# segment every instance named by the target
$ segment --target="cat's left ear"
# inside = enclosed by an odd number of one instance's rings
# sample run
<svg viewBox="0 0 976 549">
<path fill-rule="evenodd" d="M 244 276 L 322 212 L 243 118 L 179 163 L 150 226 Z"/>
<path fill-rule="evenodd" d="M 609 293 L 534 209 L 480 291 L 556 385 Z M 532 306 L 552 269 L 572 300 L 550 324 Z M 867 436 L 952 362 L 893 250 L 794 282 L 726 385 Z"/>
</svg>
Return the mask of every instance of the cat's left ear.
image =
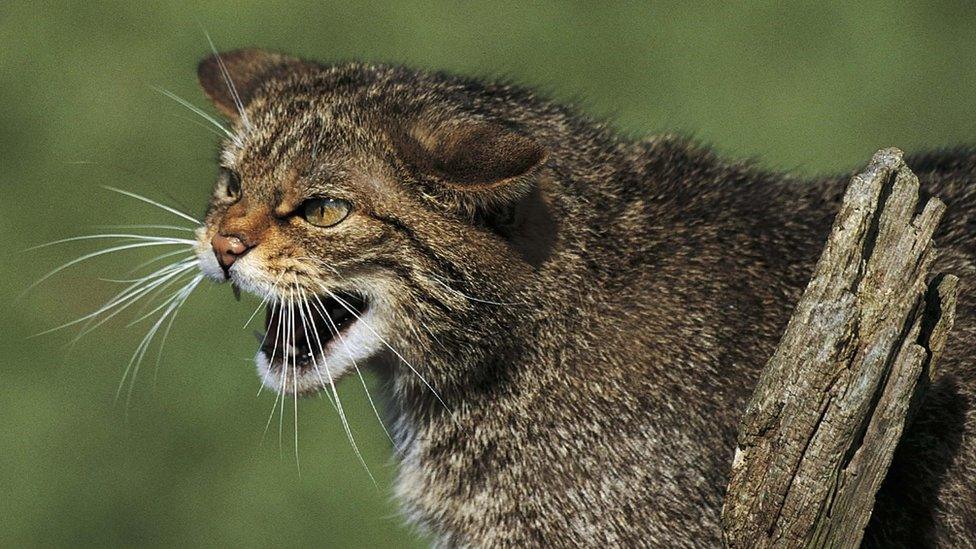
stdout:
<svg viewBox="0 0 976 549">
<path fill-rule="evenodd" d="M 199 83 L 219 111 L 230 119 L 236 120 L 240 115 L 240 109 L 246 106 L 253 98 L 258 87 L 271 75 L 283 69 L 292 69 L 304 63 L 299 59 L 281 54 L 258 49 L 239 49 L 208 56 L 199 62 L 197 71 Z"/>
<path fill-rule="evenodd" d="M 466 202 L 497 203 L 525 194 L 531 187 L 535 176 L 548 158 L 548 150 L 535 139 L 525 133 L 498 123 L 464 116 L 462 117 L 433 120 L 422 117 L 415 118 L 399 130 L 394 138 L 402 159 L 417 170 L 439 181 L 447 192 Z"/>
</svg>

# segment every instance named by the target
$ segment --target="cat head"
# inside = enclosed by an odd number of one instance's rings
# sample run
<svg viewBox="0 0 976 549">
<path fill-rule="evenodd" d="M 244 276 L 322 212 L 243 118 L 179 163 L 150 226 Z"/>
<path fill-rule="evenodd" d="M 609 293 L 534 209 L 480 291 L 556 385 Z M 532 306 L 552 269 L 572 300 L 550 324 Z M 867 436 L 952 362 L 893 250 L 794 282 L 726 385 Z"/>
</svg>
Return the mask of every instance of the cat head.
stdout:
<svg viewBox="0 0 976 549">
<path fill-rule="evenodd" d="M 324 388 L 366 361 L 380 357 L 425 383 L 463 374 L 464 356 L 490 353 L 526 312 L 514 310 L 531 300 L 524 293 L 554 234 L 552 216 L 546 213 L 547 147 L 530 115 L 504 96 L 518 92 L 503 86 L 493 90 L 469 80 L 395 67 L 352 64 L 325 66 L 270 52 L 248 49 L 209 56 L 198 65 L 200 86 L 230 123 L 229 136 L 221 145 L 218 175 L 203 226 L 198 232 L 196 251 L 203 272 L 213 279 L 256 294 L 267 302 L 266 330 L 257 353 L 259 372 L 265 385 L 286 393 L 310 393 Z"/>
</svg>

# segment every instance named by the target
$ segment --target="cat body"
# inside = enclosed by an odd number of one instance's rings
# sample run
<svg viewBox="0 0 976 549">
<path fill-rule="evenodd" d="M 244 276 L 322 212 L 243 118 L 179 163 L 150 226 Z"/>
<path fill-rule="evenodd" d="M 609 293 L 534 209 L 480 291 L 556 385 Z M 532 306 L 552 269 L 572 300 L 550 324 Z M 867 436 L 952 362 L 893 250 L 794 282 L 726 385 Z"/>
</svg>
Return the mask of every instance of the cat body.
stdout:
<svg viewBox="0 0 976 549">
<path fill-rule="evenodd" d="M 324 309 L 338 311 L 332 335 L 311 333 L 279 349 L 308 348 L 310 359 L 274 360 L 279 347 L 258 351 L 259 370 L 266 384 L 282 392 L 309 393 L 326 389 L 361 362 L 379 373 L 400 465 L 396 491 L 407 516 L 445 546 L 561 546 L 596 545 L 698 547 L 721 545 L 720 511 L 739 420 L 759 373 L 774 349 L 825 241 L 849 176 L 805 180 L 722 158 L 701 145 L 671 135 L 636 141 L 522 88 L 390 66 L 351 63 L 326 66 L 256 50 L 240 50 L 204 60 L 198 69 L 203 88 L 234 125 L 219 160 L 228 175 L 215 191 L 197 249 L 205 273 L 272 299 L 268 333 L 288 333 L 282 312 L 296 306 L 314 318 L 309 296 L 322 295 Z M 950 207 L 935 239 L 940 255 L 934 270 L 955 273 L 963 282 L 954 331 L 940 364 L 939 377 L 905 436 L 880 496 L 865 543 L 976 544 L 976 363 L 976 301 L 966 289 L 975 278 L 976 150 L 962 149 L 907 158 L 927 194 L 940 196 Z M 337 203 L 342 209 L 335 225 L 318 223 Z"/>
</svg>

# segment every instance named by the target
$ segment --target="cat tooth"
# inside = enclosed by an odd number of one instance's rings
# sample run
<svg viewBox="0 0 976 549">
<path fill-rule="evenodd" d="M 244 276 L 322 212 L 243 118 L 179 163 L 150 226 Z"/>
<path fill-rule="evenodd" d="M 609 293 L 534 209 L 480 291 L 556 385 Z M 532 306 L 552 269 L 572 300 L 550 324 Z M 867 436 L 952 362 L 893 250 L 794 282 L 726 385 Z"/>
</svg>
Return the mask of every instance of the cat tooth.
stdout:
<svg viewBox="0 0 976 549">
<path fill-rule="evenodd" d="M 241 292 L 239 286 L 237 286 L 235 282 L 231 284 L 234 296 L 237 301 L 240 301 L 241 297 Z"/>
</svg>

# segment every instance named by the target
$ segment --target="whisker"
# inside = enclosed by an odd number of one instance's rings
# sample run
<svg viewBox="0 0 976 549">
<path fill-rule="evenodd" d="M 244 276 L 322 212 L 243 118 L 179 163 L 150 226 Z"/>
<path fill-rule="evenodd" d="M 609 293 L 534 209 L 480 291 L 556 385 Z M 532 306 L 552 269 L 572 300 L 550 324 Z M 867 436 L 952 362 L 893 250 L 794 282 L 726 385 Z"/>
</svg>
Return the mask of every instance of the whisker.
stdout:
<svg viewBox="0 0 976 549">
<path fill-rule="evenodd" d="M 212 126 L 205 123 L 195 118 L 190 117 L 177 114 L 169 113 L 174 117 L 180 119 L 198 126 L 204 129 L 219 138 L 223 139 L 226 135 Z"/>
<path fill-rule="evenodd" d="M 135 229 L 158 230 L 170 230 L 194 233 L 195 229 L 193 228 L 163 224 L 122 224 L 118 225 L 102 225 L 96 226 L 96 228 L 103 229 Z"/>
<path fill-rule="evenodd" d="M 183 98 L 168 90 L 153 86 L 149 86 L 155 91 L 162 94 L 178 103 L 204 119 L 210 123 L 238 146 L 242 144 L 240 139 L 212 116 Z"/>
<path fill-rule="evenodd" d="M 242 329 L 246 329 L 250 323 L 264 306 L 269 298 L 266 295 L 258 305 L 242 327 Z"/>
<path fill-rule="evenodd" d="M 201 221 L 175 208 L 163 204 L 159 202 L 133 192 L 106 185 L 101 186 L 106 189 L 135 199 L 155 206 L 189 221 L 193 222 L 197 226 L 202 225 Z"/>
<path fill-rule="evenodd" d="M 94 331 L 126 309 L 143 299 L 146 298 L 146 306 L 143 306 L 136 314 L 141 314 L 145 311 L 152 298 L 175 284 L 186 282 L 187 278 L 184 278 L 188 273 L 189 268 L 174 273 L 174 277 L 166 281 L 161 281 L 161 284 L 146 289 L 146 292 L 141 292 L 137 295 L 126 298 L 127 302 L 117 308 L 117 309 L 96 322 L 94 317 L 88 320 L 82 327 L 78 334 L 72 339 L 71 344 L 73 345 L 86 335 Z M 132 326 L 131 322 L 128 326 Z"/>
<path fill-rule="evenodd" d="M 284 273 L 284 271 L 282 271 L 275 280 L 272 286 L 272 290 L 263 297 L 260 303 L 242 327 L 242 330 L 246 328 L 258 313 L 261 309 L 268 301 L 275 291 L 277 287 L 280 280 Z M 268 336 L 265 334 L 265 338 Z"/>
<path fill-rule="evenodd" d="M 171 245 L 174 243 L 166 242 L 140 242 L 136 243 L 112 247 L 87 254 L 70 261 L 47 273 L 27 287 L 23 293 L 28 292 L 52 276 L 74 265 L 99 256 L 120 251 L 131 249 L 146 247 L 166 245 Z"/>
<path fill-rule="evenodd" d="M 153 382 L 155 385 L 165 345 L 172 327 L 180 310 L 186 302 L 189 296 L 189 291 L 174 311 L 170 318 L 164 331 L 158 347 L 156 360 L 154 365 L 153 376 Z M 204 277 L 202 275 L 198 275 L 200 279 L 194 284 L 194 289 Z"/>
<path fill-rule="evenodd" d="M 243 103 L 234 83 L 226 66 L 218 52 L 209 34 L 204 29 L 204 33 L 214 55 L 217 60 L 220 71 L 231 95 L 244 126 L 247 131 L 251 131 L 251 127 L 249 119 L 245 111 Z"/>
<path fill-rule="evenodd" d="M 130 327 L 134 325 L 151 316 L 163 308 L 171 301 L 178 296 L 172 296 L 164 300 L 162 304 L 141 316 L 129 322 L 125 327 Z"/>
<path fill-rule="evenodd" d="M 268 360 L 269 368 L 273 363 L 278 346 L 279 341 L 281 341 L 283 334 L 282 330 L 284 310 L 284 302 L 280 299 L 274 303 L 278 306 L 279 318 L 276 327 L 276 331 L 272 353 Z M 256 396 L 260 396 L 264 386 L 262 383 Z M 274 308 L 272 311 L 271 319 L 274 320 Z M 266 331 L 265 338 L 270 334 Z"/>
<path fill-rule="evenodd" d="M 437 275 L 428 272 L 427 275 L 438 284 L 449 291 L 461 297 L 470 301 L 499 306 L 508 306 L 527 305 L 523 302 L 500 302 L 478 298 L 466 294 L 452 287 L 442 280 Z"/>
<path fill-rule="evenodd" d="M 313 369 L 323 386 L 324 386 L 326 382 L 318 365 L 311 347 L 312 336 L 310 336 L 308 327 L 303 316 L 302 319 L 302 327 L 304 336 L 309 344 L 309 348 L 313 365 Z M 320 393 L 321 394 L 325 394 L 333 407 L 338 413 L 338 407 L 332 395 L 328 392 Z M 315 335 L 316 340 L 318 340 L 317 333 L 313 330 L 311 333 Z M 320 353 L 321 351 L 321 343 L 320 346 Z"/>
<path fill-rule="evenodd" d="M 110 239 L 133 240 L 137 241 L 156 242 L 189 245 L 194 245 L 196 240 L 168 237 L 161 237 L 144 235 L 119 233 L 113 234 L 102 234 L 84 235 L 65 238 L 25 248 L 24 252 L 32 251 L 64 243 L 87 240 Z"/>
<path fill-rule="evenodd" d="M 271 307 L 270 318 L 274 319 L 273 318 L 278 306 L 277 303 L 272 302 Z M 263 347 L 263 346 L 267 339 L 269 332 L 266 330 L 264 335 L 259 343 L 259 348 Z"/>
<path fill-rule="evenodd" d="M 279 342 L 282 338 L 284 334 L 283 332 L 284 309 L 285 305 L 283 301 L 278 305 L 279 318 L 277 323 L 276 336 L 272 353 L 268 363 L 270 368 L 273 363 Z M 270 415 L 266 424 L 264 432 L 262 436 L 262 442 L 266 436 L 272 422 L 277 405 L 280 392 L 277 392 L 275 398 Z M 264 385 L 263 383 L 259 388 L 258 395 L 260 395 Z M 284 353 L 288 352 L 286 348 L 283 352 Z"/>
<path fill-rule="evenodd" d="M 324 305 L 316 294 L 312 293 L 312 297 L 316 301 L 311 303 L 327 321 L 334 335 L 338 337 L 351 361 L 363 386 L 368 401 L 379 423 L 389 439 L 397 453 L 402 453 L 401 449 L 390 433 L 381 417 L 369 391 L 363 375 L 354 358 L 348 344 L 331 318 L 325 309 Z"/>
<path fill-rule="evenodd" d="M 153 385 L 155 388 L 158 378 L 158 374 L 163 354 L 163 350 L 179 311 L 185 302 L 185 299 L 176 309 L 169 319 L 164 330 L 158 347 L 157 354 L 153 369 Z"/>
<path fill-rule="evenodd" d="M 298 357 L 297 348 L 296 346 L 293 367 L 293 373 L 292 377 L 293 383 L 294 420 L 294 438 L 296 467 L 300 476 L 299 446 L 298 431 L 298 399 L 297 380 L 298 376 L 297 361 Z M 299 307 L 299 312 L 303 318 L 301 318 L 304 328 L 305 322 L 304 314 Z"/>
<path fill-rule="evenodd" d="M 147 286 L 139 287 L 142 281 L 138 281 L 117 294 L 104 305 L 94 311 L 74 320 L 38 333 L 34 337 L 50 333 L 74 325 L 102 314 L 123 303 L 123 309 L 133 303 L 132 299 L 137 299 L 158 285 L 163 283 L 186 269 L 191 268 L 192 264 L 182 265 L 170 265 L 145 278 L 152 281 Z M 119 312 L 115 311 L 113 316 Z"/>
<path fill-rule="evenodd" d="M 137 311 L 136 315 L 141 315 L 151 304 L 156 297 L 164 292 L 172 286 L 178 283 L 185 282 L 185 275 L 192 274 L 193 268 L 197 265 L 193 258 L 189 258 L 180 263 L 184 263 L 180 268 L 181 273 L 175 278 L 169 280 L 162 284 L 157 286 L 140 298 L 144 302 L 141 308 Z"/>
<path fill-rule="evenodd" d="M 454 421 L 459 424 L 457 419 L 453 411 L 446 403 L 433 386 L 415 368 L 370 325 L 350 306 L 343 300 L 326 287 L 319 282 L 319 286 L 351 314 L 361 321 L 370 331 L 376 337 L 408 367 L 423 383 L 434 395 L 441 404 L 448 412 Z"/>
<path fill-rule="evenodd" d="M 283 453 L 282 438 L 284 410 L 286 397 L 283 392 L 286 386 L 288 373 L 288 359 L 290 354 L 294 365 L 295 363 L 297 348 L 295 338 L 296 336 L 294 318 L 294 302 L 291 289 L 289 289 L 288 325 L 286 333 L 290 334 L 290 344 L 286 344 L 281 378 L 279 382 L 281 401 L 281 406 L 279 416 L 279 428 L 278 432 L 279 450 L 279 456 Z M 293 370 L 293 375 L 297 374 Z"/>
<path fill-rule="evenodd" d="M 177 255 L 182 254 L 187 252 L 187 250 L 180 249 L 175 251 L 167 252 L 135 266 L 125 274 L 130 274 L 138 271 L 158 261 Z M 190 255 L 185 259 L 194 259 L 195 255 Z"/>
<path fill-rule="evenodd" d="M 279 378 L 278 384 L 280 388 L 284 388 L 288 369 L 289 339 L 290 337 L 292 342 L 291 347 L 294 348 L 294 330 L 289 331 L 285 321 L 284 313 L 286 304 L 289 311 L 289 322 L 293 322 L 293 318 L 291 296 L 292 292 L 289 287 L 289 298 L 282 297 L 281 316 L 278 323 L 281 327 L 282 339 L 284 346 L 283 351 L 281 374 Z M 284 395 L 282 390 L 278 390 L 276 395 L 268 425 L 273 417 L 280 398 L 282 404 L 279 419 L 279 455 L 282 451 L 282 426 L 284 410 Z M 269 360 L 269 369 L 273 364 L 273 360 Z"/>
<path fill-rule="evenodd" d="M 140 364 L 160 327 L 170 314 L 175 314 L 196 287 L 204 279 L 204 274 L 197 275 L 176 294 L 176 298 L 172 300 L 169 306 L 149 330 L 140 343 L 126 367 L 116 393 L 116 398 L 118 398 L 130 372 L 132 372 L 130 384 L 126 400 L 126 410 L 131 397 Z"/>
<path fill-rule="evenodd" d="M 337 409 L 341 422 L 355 453 L 375 486 L 377 485 L 375 479 L 368 467 L 355 440 L 341 404 L 340 400 L 333 377 L 329 369 L 327 362 L 323 356 L 322 362 L 326 369 L 329 385 L 337 407 Z M 319 354 L 324 356 L 324 351 L 322 343 L 317 333 L 313 328 L 312 332 L 315 338 L 319 348 Z M 299 288 L 304 305 L 308 308 L 308 302 L 303 289 Z M 317 365 L 314 352 L 311 352 L 313 364 Z M 305 322 L 303 313 L 302 321 Z M 309 316 L 311 312 L 309 308 Z"/>
<path fill-rule="evenodd" d="M 308 260 L 313 262 L 320 266 L 324 267 L 328 269 L 339 277 L 344 279 L 341 274 L 336 268 L 321 260 L 320 259 L 308 256 L 300 256 L 295 258 L 295 260 Z"/>
</svg>

